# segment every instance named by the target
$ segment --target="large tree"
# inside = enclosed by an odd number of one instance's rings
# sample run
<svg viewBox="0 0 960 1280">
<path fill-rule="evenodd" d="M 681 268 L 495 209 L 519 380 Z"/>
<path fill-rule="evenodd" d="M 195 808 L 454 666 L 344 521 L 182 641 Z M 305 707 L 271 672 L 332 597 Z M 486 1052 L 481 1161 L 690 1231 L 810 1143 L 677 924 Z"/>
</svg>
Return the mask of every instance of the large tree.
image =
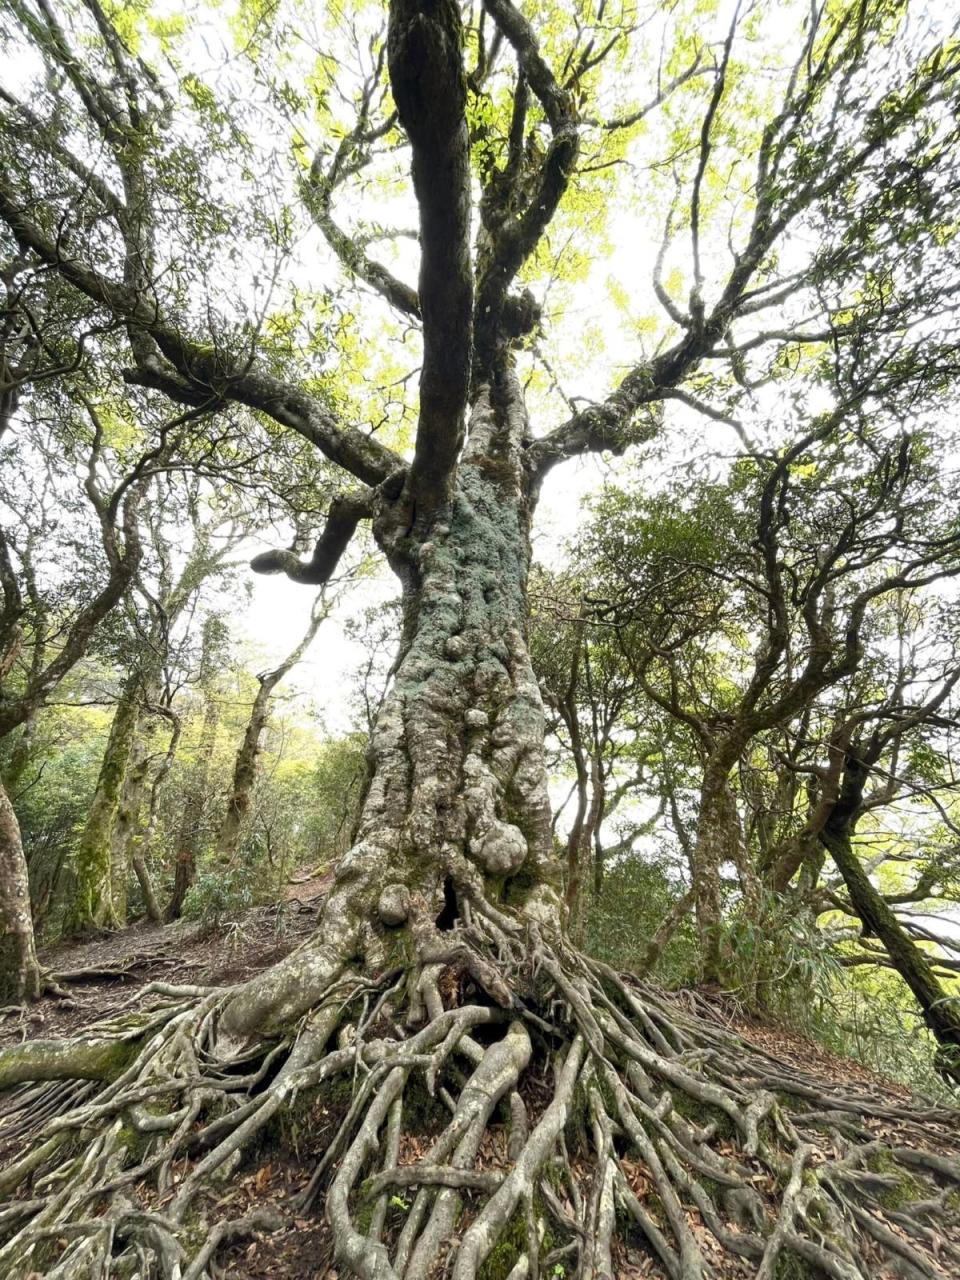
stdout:
<svg viewBox="0 0 960 1280">
<path fill-rule="evenodd" d="M 151 30 L 175 71 L 151 53 L 137 9 L 8 0 L 8 10 L 48 79 L 29 102 L 3 89 L 1 217 L 22 254 L 56 274 L 129 339 L 128 380 L 205 411 L 240 402 L 307 440 L 345 474 L 310 560 L 289 549 L 261 554 L 252 567 L 316 585 L 327 579 L 363 520 L 403 587 L 401 654 L 372 736 L 372 775 L 353 846 L 341 859 L 314 938 L 262 975 L 230 991 L 175 990 L 139 1025 L 54 1048 L 35 1042 L 0 1058 L 0 1083 L 74 1076 L 110 1081 L 4 1178 L 14 1186 L 92 1127 L 85 1154 L 63 1185 L 14 1210 L 0 1266 L 43 1265 L 49 1276 L 104 1273 L 126 1249 L 131 1265 L 174 1276 L 186 1246 L 201 1276 L 222 1239 L 267 1221 L 259 1216 L 198 1239 L 189 1219 L 210 1181 L 301 1090 L 362 1067 L 363 1080 L 304 1203 L 322 1186 L 340 1265 L 363 1277 L 426 1276 L 444 1256 L 459 1280 L 477 1275 L 494 1250 L 516 1278 L 575 1262 L 581 1276 L 611 1276 L 617 1233 L 630 1220 L 667 1276 L 709 1274 L 702 1229 L 769 1278 L 787 1253 L 834 1277 L 865 1277 L 875 1249 L 941 1276 L 926 1224 L 904 1212 L 902 1237 L 881 1222 L 870 1130 L 844 1121 L 825 1147 L 822 1111 L 870 1112 L 870 1102 L 822 1092 L 581 955 L 565 942 L 562 873 L 551 836 L 541 697 L 524 638 L 531 525 L 543 481 L 563 460 L 591 453 L 621 453 L 656 430 L 671 399 L 740 429 L 760 384 L 801 364 L 833 415 L 882 405 L 893 416 L 945 394 L 954 360 L 952 338 L 956 42 L 892 0 L 736 9 L 722 32 L 695 11 L 544 5 L 534 25 L 508 0 L 487 0 L 466 17 L 454 0 L 392 0 L 384 39 L 357 17 L 356 94 L 347 82 L 353 53 L 298 78 L 288 72 L 303 15 L 242 5 L 238 18 L 255 98 L 272 67 L 277 76 L 259 114 L 224 72 L 223 97 L 182 61 L 190 49 L 162 19 Z M 544 315 L 531 290 L 546 286 L 569 238 L 587 255 L 584 219 L 614 200 L 604 175 L 635 172 L 637 136 L 648 127 L 658 151 L 645 158 L 651 191 L 668 205 L 653 274 L 666 323 L 615 386 L 553 424 L 531 422 L 521 374 Z M 237 285 L 237 236 L 294 244 L 297 215 L 262 179 L 283 183 L 283 165 L 262 165 L 264 122 L 293 117 L 299 196 L 344 269 L 419 332 L 419 396 L 398 417 L 416 423 L 410 453 L 351 420 L 349 335 L 302 291 L 309 262 L 296 265 L 295 305 L 271 318 L 258 276 Z M 351 228 L 336 201 L 402 155 L 412 186 L 420 263 L 415 287 L 370 254 L 392 232 L 375 222 Z M 425 1088 L 450 1107 L 422 1163 L 398 1167 L 400 1136 Z M 184 1152 L 206 1152 L 163 1205 L 146 1214 L 124 1190 Z M 510 1114 L 510 1165 L 500 1174 L 473 1168 L 501 1100 Z M 910 1157 L 928 1177 L 957 1178 L 916 1127 Z M 388 1190 L 420 1185 L 403 1225 L 385 1224 Z M 766 1202 L 754 1188 L 756 1160 L 784 1193 Z M 221 1073 L 232 1054 L 247 1065 L 246 1095 Z M 126 1147 L 121 1115 L 143 1134 L 146 1158 Z M 162 1123 L 139 1107 L 145 1096 L 164 1100 Z M 345 126 L 330 104 L 346 96 L 356 113 Z M 631 1176 L 630 1153 L 644 1161 L 646 1190 Z M 332 377 L 331 356 L 342 357 L 344 388 Z M 716 1138 L 727 1125 L 738 1153 Z"/>
</svg>

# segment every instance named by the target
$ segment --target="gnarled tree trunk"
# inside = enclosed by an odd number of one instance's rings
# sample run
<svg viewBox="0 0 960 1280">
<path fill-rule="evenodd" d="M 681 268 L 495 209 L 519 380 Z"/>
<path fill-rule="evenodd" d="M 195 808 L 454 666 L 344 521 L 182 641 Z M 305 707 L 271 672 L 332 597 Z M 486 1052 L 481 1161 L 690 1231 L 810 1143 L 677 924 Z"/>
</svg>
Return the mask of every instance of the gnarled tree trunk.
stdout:
<svg viewBox="0 0 960 1280">
<path fill-rule="evenodd" d="M 0 1004 L 18 1003 L 25 999 L 34 999 L 40 994 L 41 976 L 35 948 L 27 867 L 22 845 L 19 825 L 12 804 L 4 787 L 0 783 Z"/>
<path fill-rule="evenodd" d="M 518 402 L 504 423 L 485 388 L 475 406 L 468 446 L 451 505 L 417 540 L 398 540 L 386 519 L 380 533 L 404 584 L 402 656 L 370 744 L 375 766 L 354 844 L 338 863 L 334 888 L 324 908 L 315 941 L 241 992 L 227 1009 L 223 1024 L 237 1032 L 282 1025 L 309 1008 L 330 978 L 349 958 L 371 974 L 398 963 L 416 964 L 418 947 L 442 957 L 440 933 L 472 909 L 508 909 L 545 927 L 561 926 L 561 867 L 553 852 L 545 763 L 543 707 L 525 639 L 529 507 L 516 445 Z"/>
<path fill-rule="evenodd" d="M 62 1097 L 62 1077 L 104 1080 L 94 1104 L 83 1098 L 97 1161 L 76 1162 L 62 1191 L 31 1193 L 0 1244 L 0 1264 L 34 1265 L 55 1221 L 61 1249 L 51 1274 L 59 1280 L 173 1258 L 191 1249 L 190 1275 L 202 1276 L 219 1241 L 273 1222 L 256 1214 L 217 1229 L 198 1247 L 187 1221 L 198 1200 L 298 1095 L 336 1080 L 352 1095 L 351 1104 L 293 1212 L 308 1213 L 321 1190 L 341 1272 L 381 1280 L 430 1275 L 444 1262 L 455 1280 L 477 1280 L 495 1249 L 496 1274 L 549 1274 L 558 1265 L 594 1279 L 614 1275 L 614 1238 L 628 1220 L 671 1280 L 707 1280 L 709 1253 L 723 1253 L 763 1278 L 800 1259 L 820 1274 L 863 1280 L 869 1250 L 926 1264 L 929 1227 L 904 1213 L 892 1245 L 866 1164 L 879 1145 L 857 1116 L 897 1119 L 886 1104 L 847 1098 L 619 976 L 570 948 L 563 938 L 562 868 L 552 849 L 544 756 L 544 719 L 524 635 L 529 503 L 523 479 L 518 399 L 477 397 L 469 442 L 448 504 L 418 525 L 395 499 L 382 505 L 374 527 L 404 585 L 402 656 L 372 737 L 373 772 L 354 845 L 340 860 L 314 935 L 273 967 L 232 990 L 164 987 L 159 1004 L 143 1014 L 140 1045 L 107 1039 L 22 1047 L 0 1054 L 0 1085 L 49 1078 L 51 1099 Z M 417 1108 L 438 1094 L 446 1103 L 440 1130 L 411 1168 L 399 1158 L 402 1131 L 417 1128 Z M 960 1187 L 960 1170 L 915 1126 L 921 1194 L 935 1204 L 937 1178 Z M 144 1215 L 125 1190 L 184 1158 L 172 1196 Z M 509 1156 L 503 1169 L 476 1169 L 476 1159 L 500 1102 L 509 1113 Z M 2 1177 L 12 1189 L 60 1159 L 56 1129 Z M 386 1219 L 391 1189 L 411 1186 L 402 1225 Z M 129 1115 L 146 1150 L 124 1148 L 124 1117 Z M 159 1096 L 164 1101 L 164 1128 L 139 1100 Z M 759 1171 L 775 1192 L 772 1203 L 755 1189 Z"/>
</svg>

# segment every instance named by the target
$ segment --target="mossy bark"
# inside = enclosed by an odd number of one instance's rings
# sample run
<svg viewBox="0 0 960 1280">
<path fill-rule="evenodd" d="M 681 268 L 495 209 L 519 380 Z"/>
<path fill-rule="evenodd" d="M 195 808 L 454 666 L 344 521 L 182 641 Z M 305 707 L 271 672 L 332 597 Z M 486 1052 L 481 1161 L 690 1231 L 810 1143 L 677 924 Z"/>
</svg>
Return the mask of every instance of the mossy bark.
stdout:
<svg viewBox="0 0 960 1280">
<path fill-rule="evenodd" d="M 738 845 L 741 838 L 736 802 L 731 790 L 729 776 L 736 754 L 729 749 L 707 758 L 702 776 L 698 825 L 691 866 L 696 917 L 699 935 L 701 976 L 705 982 L 718 982 L 722 979 L 721 928 L 723 906 L 721 882 L 721 869 L 726 862 L 736 865 L 740 862 Z"/>
<path fill-rule="evenodd" d="M 134 843 L 145 795 L 149 760 L 145 743 L 141 740 L 133 743 L 116 813 L 111 839 L 111 895 L 114 916 L 120 926 L 127 924 L 127 889 L 134 851 Z"/>
<path fill-rule="evenodd" d="M 124 683 L 116 707 L 88 817 L 78 845 L 76 857 L 76 880 L 73 898 L 65 919 L 65 929 L 79 931 L 116 926 L 120 923 L 114 904 L 114 859 L 113 846 L 114 830 L 126 775 L 129 766 L 140 709 L 141 675 L 139 669 L 133 669 Z"/>
<path fill-rule="evenodd" d="M 256 778 L 261 738 L 267 722 L 271 695 L 274 684 L 261 677 L 251 711 L 235 761 L 231 790 L 217 840 L 217 858 L 223 863 L 229 863 L 236 854 L 241 834 L 250 806 L 251 795 Z"/>
<path fill-rule="evenodd" d="M 302 658 L 315 637 L 321 623 L 329 611 L 322 592 L 313 609 L 307 630 L 296 646 L 275 669 L 258 676 L 258 689 L 235 761 L 231 791 L 217 838 L 217 855 L 221 863 L 229 863 L 235 855 L 250 806 L 252 792 L 256 780 L 261 741 L 268 720 L 272 695 L 277 686 Z"/>
<path fill-rule="evenodd" d="M 41 974 L 36 952 L 31 912 L 28 873 L 17 818 L 5 788 L 0 783 L 0 1004 L 16 1003 L 39 996 L 41 987 Z"/>
<path fill-rule="evenodd" d="M 526 643 L 526 586 L 529 563 L 529 505 L 519 445 L 526 427 L 519 392 L 511 373 L 498 388 L 483 387 L 478 394 L 452 500 L 415 539 L 404 513 L 388 511 L 376 531 L 403 583 L 404 622 L 399 667 L 372 734 L 373 774 L 352 848 L 338 861 L 335 883 L 312 941 L 238 992 L 223 1021 L 236 1032 L 287 1024 L 311 1006 L 318 990 L 346 961 L 378 973 L 415 948 L 402 938 L 435 921 L 442 927 L 463 912 L 466 898 L 523 915 L 547 928 L 561 928 L 563 870 L 553 850 L 545 761 L 543 706 Z"/>
<path fill-rule="evenodd" d="M 210 625 L 204 631 L 200 683 L 204 693 L 204 713 L 196 759 L 190 777 L 178 834 L 173 889 L 165 914 L 168 922 L 180 918 L 186 896 L 196 877 L 198 861 L 203 839 L 203 826 L 207 805 L 207 794 L 210 769 L 215 748 L 220 716 L 220 708 L 214 695 L 213 680 L 214 650 L 219 632 Z"/>
<path fill-rule="evenodd" d="M 22 780 L 32 757 L 36 733 L 38 713 L 35 709 L 26 718 L 12 748 L 3 777 L 3 783 L 8 794 L 15 803 Z"/>
<path fill-rule="evenodd" d="M 884 947 L 895 969 L 913 994 L 921 1008 L 924 1020 L 940 1044 L 950 1055 L 954 1073 L 960 1079 L 960 1005 L 941 985 L 926 954 L 906 933 L 892 909 L 871 882 L 853 847 L 850 825 L 839 822 L 828 824 L 820 840 L 831 856 L 845 883 L 854 909 L 863 923 L 865 931 L 876 936 Z"/>
</svg>

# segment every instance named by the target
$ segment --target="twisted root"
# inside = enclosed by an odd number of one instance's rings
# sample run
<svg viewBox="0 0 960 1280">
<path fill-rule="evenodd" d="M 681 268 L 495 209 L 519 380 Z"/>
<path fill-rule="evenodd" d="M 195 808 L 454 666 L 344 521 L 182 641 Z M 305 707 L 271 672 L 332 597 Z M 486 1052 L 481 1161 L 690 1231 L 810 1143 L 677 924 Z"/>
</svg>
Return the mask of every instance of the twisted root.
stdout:
<svg viewBox="0 0 960 1280">
<path fill-rule="evenodd" d="M 368 1280 L 434 1275 L 442 1264 L 454 1280 L 575 1274 L 588 1280 L 614 1276 L 626 1242 L 646 1252 L 656 1273 L 671 1280 L 706 1280 L 724 1254 L 734 1273 L 772 1280 L 791 1254 L 811 1275 L 867 1280 L 879 1263 L 906 1280 L 948 1280 L 960 1267 L 955 1113 L 934 1108 L 909 1111 L 842 1086 L 828 1088 L 647 987 L 630 986 L 614 971 L 503 917 L 476 919 L 452 935 L 419 937 L 416 964 L 373 979 L 345 967 L 287 1037 L 224 1054 L 218 1024 L 232 994 L 224 991 L 154 985 L 148 1010 L 102 1025 L 87 1040 L 59 1047 L 45 1075 L 96 1076 L 91 1044 L 119 1046 L 123 1053 L 100 1066 L 101 1077 L 19 1085 L 9 1097 L 0 1138 L 31 1139 L 31 1147 L 0 1173 L 0 1276 L 22 1275 L 34 1268 L 57 1280 L 120 1275 L 183 1280 L 217 1276 L 215 1257 L 232 1240 L 274 1229 L 289 1221 L 277 1210 L 258 1208 L 243 1217 L 207 1226 L 212 1197 L 255 1150 L 268 1125 L 292 1107 L 299 1094 L 348 1084 L 349 1105 L 291 1212 L 308 1213 L 322 1194 L 338 1262 Z M 445 1108 L 445 1122 L 414 1160 L 403 1142 L 424 1096 Z M 0 1065 L 12 1081 L 42 1076 L 37 1045 Z M 504 1156 L 490 1161 L 489 1134 L 507 1134 Z"/>
</svg>

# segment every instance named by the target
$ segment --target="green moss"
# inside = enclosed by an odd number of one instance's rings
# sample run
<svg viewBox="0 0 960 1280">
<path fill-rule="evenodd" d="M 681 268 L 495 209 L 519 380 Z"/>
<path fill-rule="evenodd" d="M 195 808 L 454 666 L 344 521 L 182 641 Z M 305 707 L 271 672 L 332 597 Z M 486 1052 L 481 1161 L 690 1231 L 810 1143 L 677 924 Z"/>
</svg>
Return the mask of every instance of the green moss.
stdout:
<svg viewBox="0 0 960 1280">
<path fill-rule="evenodd" d="M 644 1200 L 644 1206 L 656 1224 L 662 1228 L 666 1228 L 669 1220 L 661 1198 L 657 1193 L 650 1191 L 646 1196 Z"/>
<path fill-rule="evenodd" d="M 523 905 L 531 892 L 542 887 L 545 883 L 558 890 L 562 887 L 562 877 L 558 868 L 555 873 L 548 868 L 530 866 L 529 858 L 513 876 L 508 879 L 503 886 L 502 899 L 507 906 L 518 907 Z M 523 823 L 515 819 L 507 819 L 512 820 L 523 829 Z"/>
<path fill-rule="evenodd" d="M 374 1201 L 368 1201 L 361 1204 L 357 1211 L 355 1218 L 356 1226 L 357 1231 L 362 1235 L 366 1236 L 369 1231 L 371 1225 L 374 1209 Z"/>
<path fill-rule="evenodd" d="M 380 939 L 383 949 L 383 959 L 380 967 L 383 972 L 410 968 L 413 960 L 413 948 L 412 939 L 408 928 L 401 928 L 381 926 L 379 930 Z"/>
<path fill-rule="evenodd" d="M 131 1164 L 141 1164 L 147 1154 L 151 1135 L 142 1133 L 130 1123 L 125 1123 L 121 1128 L 119 1138 L 131 1159 Z"/>
<path fill-rule="evenodd" d="M 896 1185 L 882 1189 L 876 1194 L 876 1198 L 881 1207 L 888 1210 L 898 1210 L 911 1202 L 925 1198 L 925 1188 L 921 1182 L 897 1163 L 889 1151 L 882 1149 L 869 1155 L 866 1161 L 867 1168 L 878 1174 L 895 1180 Z"/>
<path fill-rule="evenodd" d="M 711 1105 L 690 1096 L 681 1089 L 675 1089 L 671 1095 L 674 1111 L 701 1129 L 713 1124 L 718 1138 L 731 1141 L 737 1135 L 734 1123 L 726 1113 Z"/>
<path fill-rule="evenodd" d="M 525 1210 L 521 1208 L 515 1212 L 502 1235 L 477 1272 L 477 1280 L 505 1280 L 518 1259 L 527 1252 L 527 1227 Z M 541 1197 L 536 1194 L 533 1204 L 535 1220 L 544 1227 L 539 1247 L 541 1257 L 547 1254 L 557 1246 L 557 1239 L 549 1225 L 549 1219 Z"/>
<path fill-rule="evenodd" d="M 264 1129 L 258 1145 L 250 1149 L 250 1160 L 259 1161 L 262 1150 L 277 1147 L 293 1150 L 299 1156 L 301 1146 L 308 1144 L 321 1134 L 332 1140 L 353 1099 L 352 1080 L 347 1076 L 338 1076 L 313 1088 L 301 1090 L 277 1113 Z"/>
<path fill-rule="evenodd" d="M 404 1095 L 404 1127 L 413 1133 L 425 1136 L 437 1136 L 444 1130 L 450 1118 L 450 1113 L 438 1098 L 430 1096 L 426 1089 L 418 1081 L 414 1081 Z"/>
<path fill-rule="evenodd" d="M 778 1256 L 774 1271 L 774 1280 L 819 1280 L 823 1273 L 798 1254 L 788 1249 L 783 1249 Z"/>
</svg>

